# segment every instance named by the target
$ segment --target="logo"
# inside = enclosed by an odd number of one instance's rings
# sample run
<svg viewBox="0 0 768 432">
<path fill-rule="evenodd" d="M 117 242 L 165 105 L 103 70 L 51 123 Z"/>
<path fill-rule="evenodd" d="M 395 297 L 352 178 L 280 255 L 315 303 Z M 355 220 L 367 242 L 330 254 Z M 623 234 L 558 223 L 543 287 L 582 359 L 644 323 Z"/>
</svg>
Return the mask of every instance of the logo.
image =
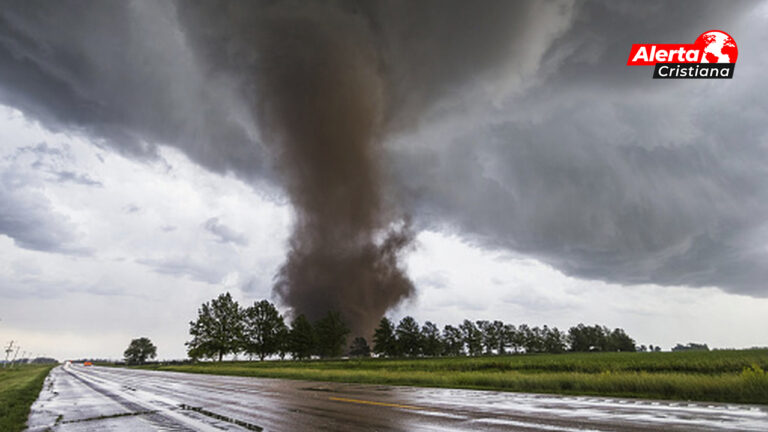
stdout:
<svg viewBox="0 0 768 432">
<path fill-rule="evenodd" d="M 729 79 L 733 77 L 735 65 L 738 55 L 738 49 L 734 40 L 728 33 L 718 30 L 710 30 L 700 35 L 693 44 L 633 44 L 627 62 L 627 66 L 654 66 L 653 79 Z"/>
</svg>

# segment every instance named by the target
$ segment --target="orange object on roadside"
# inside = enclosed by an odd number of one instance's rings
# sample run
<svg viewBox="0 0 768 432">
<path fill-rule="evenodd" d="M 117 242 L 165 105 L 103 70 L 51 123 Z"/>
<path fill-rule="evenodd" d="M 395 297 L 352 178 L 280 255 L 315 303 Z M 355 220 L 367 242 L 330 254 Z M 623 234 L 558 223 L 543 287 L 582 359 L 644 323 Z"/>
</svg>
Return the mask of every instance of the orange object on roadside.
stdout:
<svg viewBox="0 0 768 432">
<path fill-rule="evenodd" d="M 93 366 L 93 363 L 89 361 L 86 361 L 82 364 L 85 366 Z"/>
</svg>

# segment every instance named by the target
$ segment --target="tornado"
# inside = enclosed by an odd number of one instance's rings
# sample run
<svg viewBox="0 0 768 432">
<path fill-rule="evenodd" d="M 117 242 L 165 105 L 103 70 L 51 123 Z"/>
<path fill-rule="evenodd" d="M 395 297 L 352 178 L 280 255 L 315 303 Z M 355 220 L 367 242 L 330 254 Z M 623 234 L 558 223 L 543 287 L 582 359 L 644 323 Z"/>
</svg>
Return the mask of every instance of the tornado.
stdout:
<svg viewBox="0 0 768 432">
<path fill-rule="evenodd" d="M 258 96 L 257 117 L 266 141 L 275 148 L 278 167 L 295 214 L 287 258 L 275 278 L 274 293 L 295 311 L 316 320 L 330 310 L 340 311 L 354 334 L 368 336 L 386 310 L 414 293 L 414 286 L 398 261 L 414 239 L 409 225 L 383 196 L 381 159 L 382 125 L 385 108 L 385 85 L 380 72 L 381 64 L 374 45 L 359 18 L 331 10 L 310 10 L 275 15 L 264 26 L 258 38 L 260 61 L 255 78 Z"/>
<path fill-rule="evenodd" d="M 311 2 L 211 2 L 193 3 L 177 2 L 179 21 L 208 78 L 216 82 L 234 82 L 259 130 L 259 139 L 273 157 L 276 175 L 293 208 L 294 218 L 286 259 L 275 276 L 274 295 L 296 315 L 303 314 L 314 321 L 332 310 L 342 313 L 354 336 L 369 336 L 385 312 L 414 294 L 415 289 L 404 268 L 403 257 L 414 246 L 414 233 L 408 213 L 390 191 L 384 146 L 388 139 L 416 128 L 426 112 L 478 82 L 518 77 L 535 63 L 539 28 L 547 28 L 545 21 L 563 14 L 563 2 L 493 2 L 475 7 L 463 1 Z"/>
</svg>

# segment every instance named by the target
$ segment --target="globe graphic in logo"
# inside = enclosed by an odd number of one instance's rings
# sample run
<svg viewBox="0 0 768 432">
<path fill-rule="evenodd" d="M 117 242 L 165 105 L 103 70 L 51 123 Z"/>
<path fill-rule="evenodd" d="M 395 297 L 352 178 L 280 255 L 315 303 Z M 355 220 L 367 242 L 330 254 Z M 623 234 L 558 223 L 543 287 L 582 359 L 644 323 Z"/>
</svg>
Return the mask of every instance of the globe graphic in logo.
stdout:
<svg viewBox="0 0 768 432">
<path fill-rule="evenodd" d="M 697 38 L 695 45 L 702 47 L 702 57 L 700 63 L 735 63 L 738 55 L 738 49 L 734 40 L 731 36 L 724 32 L 717 30 L 713 30 L 704 33 Z"/>
</svg>

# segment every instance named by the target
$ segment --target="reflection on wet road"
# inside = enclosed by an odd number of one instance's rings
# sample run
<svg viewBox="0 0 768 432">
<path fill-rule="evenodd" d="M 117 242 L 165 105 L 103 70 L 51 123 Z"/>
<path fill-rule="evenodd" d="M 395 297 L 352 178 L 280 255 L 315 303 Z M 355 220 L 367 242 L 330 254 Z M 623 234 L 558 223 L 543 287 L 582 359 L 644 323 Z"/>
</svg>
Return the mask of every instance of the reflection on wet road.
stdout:
<svg viewBox="0 0 768 432">
<path fill-rule="evenodd" d="M 532 394 L 330 383 L 205 375 L 96 367 L 72 366 L 56 367 L 48 377 L 38 400 L 33 406 L 29 421 L 30 431 L 242 431 L 253 430 L 276 431 L 302 431 L 307 430 L 342 431 L 551 431 L 555 432 L 600 431 L 768 431 L 768 408 L 759 406 L 638 400 L 596 397 L 566 397 Z"/>
</svg>

